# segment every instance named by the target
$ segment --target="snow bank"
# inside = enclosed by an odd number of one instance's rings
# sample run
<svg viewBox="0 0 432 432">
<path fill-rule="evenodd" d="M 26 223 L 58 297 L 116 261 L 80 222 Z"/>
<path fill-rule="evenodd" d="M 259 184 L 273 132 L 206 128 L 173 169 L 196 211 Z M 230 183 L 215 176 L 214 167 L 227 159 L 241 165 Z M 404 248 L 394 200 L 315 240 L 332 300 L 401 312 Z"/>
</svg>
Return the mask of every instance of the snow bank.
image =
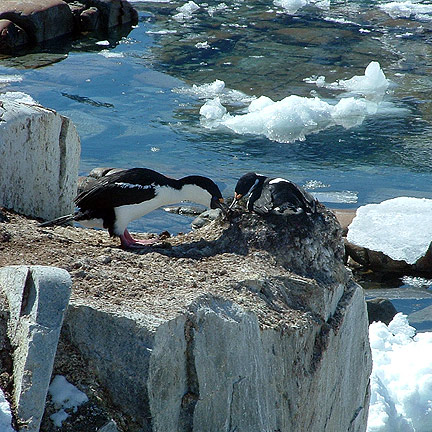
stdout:
<svg viewBox="0 0 432 432">
<path fill-rule="evenodd" d="M 16 431 L 12 428 L 11 424 L 12 418 L 10 407 L 8 402 L 5 398 L 3 391 L 0 388 L 0 431 L 3 432 L 12 432 Z"/>
<path fill-rule="evenodd" d="M 317 97 L 302 97 L 294 95 L 289 96 L 279 101 L 274 101 L 264 95 L 251 101 L 246 114 L 234 115 L 227 113 L 219 94 L 214 98 L 206 102 L 200 109 L 202 127 L 211 128 L 225 127 L 239 134 L 245 134 L 262 135 L 274 141 L 285 143 L 301 140 L 305 140 L 306 136 L 336 126 L 341 126 L 348 129 L 360 125 L 367 116 L 389 111 L 393 113 L 398 110 L 393 106 L 381 102 L 389 83 L 377 62 L 373 62 L 366 68 L 364 76 L 355 76 L 348 80 L 344 80 L 327 85 L 339 90 L 348 91 L 355 95 L 337 100 L 327 102 Z M 224 81 L 215 81 L 210 88 L 214 86 Z M 321 77 L 320 83 L 325 85 L 325 78 Z M 203 85 L 194 89 L 204 91 Z M 211 96 L 210 92 L 206 95 Z"/>
<path fill-rule="evenodd" d="M 387 13 L 391 17 L 394 19 L 401 18 L 407 18 L 414 17 L 415 19 L 426 20 L 432 20 L 432 4 L 422 4 L 408 0 L 406 1 L 398 2 L 396 1 L 378 5 L 378 7 Z"/>
<path fill-rule="evenodd" d="M 371 377 L 371 399 L 367 432 L 430 432 L 432 423 L 432 364 L 430 360 L 432 355 L 432 332 L 415 334 L 415 329 L 410 326 L 405 315 L 398 313 L 388 326 L 380 322 L 371 324 L 369 328 L 369 334 L 373 360 L 373 369 Z"/>
<path fill-rule="evenodd" d="M 413 264 L 426 254 L 432 239 L 432 220 L 430 216 L 432 212 L 432 200 L 407 197 L 398 197 L 375 204 L 370 204 L 360 207 L 357 211 L 356 216 L 349 227 L 347 238 L 353 244 L 375 251 L 379 251 L 395 260 L 403 260 L 409 264 Z"/>
<path fill-rule="evenodd" d="M 64 376 L 56 375 L 49 386 L 49 393 L 54 404 L 58 411 L 50 416 L 51 419 L 56 427 L 61 427 L 62 423 L 68 416 L 67 409 L 76 412 L 78 406 L 88 401 L 88 397 L 73 385 L 68 382 Z"/>
</svg>

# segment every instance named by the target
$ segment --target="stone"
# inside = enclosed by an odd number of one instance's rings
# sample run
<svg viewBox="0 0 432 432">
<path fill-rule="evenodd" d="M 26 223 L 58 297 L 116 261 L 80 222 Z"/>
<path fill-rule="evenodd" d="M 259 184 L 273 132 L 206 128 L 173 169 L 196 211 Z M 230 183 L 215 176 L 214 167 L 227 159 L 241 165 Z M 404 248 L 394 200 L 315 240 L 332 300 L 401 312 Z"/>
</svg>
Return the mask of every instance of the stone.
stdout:
<svg viewBox="0 0 432 432">
<path fill-rule="evenodd" d="M 392 321 L 393 317 L 397 314 L 397 310 L 390 300 L 383 298 L 374 298 L 366 301 L 369 321 L 370 324 L 374 322 L 380 321 L 388 325 Z"/>
<path fill-rule="evenodd" d="M 222 430 L 251 431 L 365 431 L 370 394 L 368 384 L 372 365 L 368 337 L 368 320 L 363 291 L 343 264 L 344 250 L 340 226 L 332 213 L 321 207 L 317 215 L 270 216 L 265 218 L 241 212 L 227 221 L 220 218 L 201 229 L 182 237 L 182 242 L 165 251 L 159 250 L 134 256 L 135 267 L 146 269 L 140 277 L 141 291 L 150 283 L 153 294 L 138 298 L 139 290 L 130 298 L 131 288 L 113 303 L 86 295 L 72 298 L 61 337 L 76 347 L 87 361 L 115 405 L 137 423 L 142 431 L 158 432 L 179 430 L 217 432 Z"/>
<path fill-rule="evenodd" d="M 43 413 L 62 324 L 64 315 L 67 308 L 71 290 L 71 280 L 69 274 L 64 270 L 51 267 L 39 266 L 8 266 L 0 269 L 0 290 L 7 301 L 8 305 L 2 305 L 2 309 L 9 309 L 9 319 L 7 324 L 9 340 L 13 348 L 12 358 L 13 362 L 14 404 L 18 423 L 24 430 L 38 432 Z"/>
<path fill-rule="evenodd" d="M 29 43 L 28 37 L 26 33 L 22 28 L 11 21 L 6 19 L 0 19 L 0 52 L 5 53 L 11 53 L 17 49 L 23 47 Z"/>
<path fill-rule="evenodd" d="M 201 228 L 205 225 L 216 219 L 221 216 L 223 210 L 219 209 L 210 209 L 205 211 L 204 211 L 197 217 L 192 221 L 191 225 L 193 229 L 197 229 Z"/>
<path fill-rule="evenodd" d="M 130 4 L 130 3 L 124 0 L 84 0 L 83 2 L 89 7 L 95 7 L 101 12 L 100 19 L 101 23 L 100 30 L 106 30 L 113 27 L 121 26 L 127 24 L 136 24 L 138 20 L 138 13 Z"/>
<path fill-rule="evenodd" d="M 74 208 L 73 200 L 75 196 L 80 154 L 80 140 L 75 127 L 69 119 L 47 108 L 42 107 L 26 95 L 16 92 L 8 92 L 0 95 L 0 158 L 2 165 L 0 172 L 0 205 L 25 215 L 46 219 L 52 219 L 72 212 Z"/>
<path fill-rule="evenodd" d="M 98 432 L 119 432 L 117 425 L 114 420 L 112 420 L 98 430 Z"/>
<path fill-rule="evenodd" d="M 25 30 L 29 42 L 34 45 L 63 36 L 72 34 L 74 27 L 73 15 L 67 3 L 62 0 L 3 0 L 0 4 L 0 19 L 8 19 L 18 26 Z"/>
</svg>

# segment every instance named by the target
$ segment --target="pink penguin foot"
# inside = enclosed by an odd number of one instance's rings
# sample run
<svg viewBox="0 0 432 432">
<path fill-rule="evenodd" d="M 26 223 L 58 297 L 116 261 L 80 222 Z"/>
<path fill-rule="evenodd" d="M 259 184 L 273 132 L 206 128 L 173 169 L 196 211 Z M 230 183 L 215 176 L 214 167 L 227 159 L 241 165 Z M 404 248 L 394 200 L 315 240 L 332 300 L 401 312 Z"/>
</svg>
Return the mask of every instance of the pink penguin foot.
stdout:
<svg viewBox="0 0 432 432">
<path fill-rule="evenodd" d="M 127 228 L 124 232 L 124 234 L 120 236 L 121 246 L 121 247 L 125 249 L 132 248 L 143 248 L 147 246 L 155 243 L 159 241 L 159 238 L 147 239 L 140 240 L 136 239 L 134 239 L 128 231 Z"/>
</svg>

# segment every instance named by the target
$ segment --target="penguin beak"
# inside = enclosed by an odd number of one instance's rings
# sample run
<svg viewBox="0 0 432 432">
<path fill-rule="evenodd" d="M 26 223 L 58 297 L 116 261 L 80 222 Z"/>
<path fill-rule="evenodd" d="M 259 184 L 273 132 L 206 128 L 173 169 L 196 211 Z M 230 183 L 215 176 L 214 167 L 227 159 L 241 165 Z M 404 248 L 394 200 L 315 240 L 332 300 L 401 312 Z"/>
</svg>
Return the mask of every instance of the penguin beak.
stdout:
<svg viewBox="0 0 432 432">
<path fill-rule="evenodd" d="M 242 197 L 244 195 L 236 193 L 234 195 L 234 199 L 229 207 L 229 211 L 230 210 L 234 207 L 238 200 L 239 201 Z"/>
</svg>

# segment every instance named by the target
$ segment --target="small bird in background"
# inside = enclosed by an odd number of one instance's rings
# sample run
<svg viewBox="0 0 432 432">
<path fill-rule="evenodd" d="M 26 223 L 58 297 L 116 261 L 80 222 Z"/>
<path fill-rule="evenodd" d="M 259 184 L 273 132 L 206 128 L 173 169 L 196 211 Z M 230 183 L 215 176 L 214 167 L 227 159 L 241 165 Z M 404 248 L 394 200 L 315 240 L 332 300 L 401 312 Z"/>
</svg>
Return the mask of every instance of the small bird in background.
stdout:
<svg viewBox="0 0 432 432">
<path fill-rule="evenodd" d="M 91 182 L 79 192 L 74 201 L 77 207 L 76 212 L 38 225 L 44 227 L 66 224 L 71 221 L 76 221 L 87 227 L 108 229 L 110 236 L 119 236 L 122 248 L 138 248 L 154 243 L 157 239 L 138 240 L 133 238 L 127 229 L 128 223 L 162 206 L 178 203 L 182 201 L 189 201 L 201 204 L 211 209 L 220 208 L 224 211 L 222 195 L 219 188 L 211 179 L 201 176 L 188 176 L 177 180 L 166 176 L 150 169 L 142 168 L 133 168 L 110 173 Z"/>
<path fill-rule="evenodd" d="M 253 172 L 249 172 L 241 177 L 236 184 L 234 199 L 229 208 L 232 209 L 237 202 L 244 196 L 249 195 L 247 203 L 247 207 L 249 211 L 262 215 L 266 215 L 272 212 L 288 214 L 298 214 L 303 212 L 309 214 L 316 213 L 317 209 L 317 200 L 302 188 L 291 181 L 281 178 L 270 178 Z"/>
</svg>

